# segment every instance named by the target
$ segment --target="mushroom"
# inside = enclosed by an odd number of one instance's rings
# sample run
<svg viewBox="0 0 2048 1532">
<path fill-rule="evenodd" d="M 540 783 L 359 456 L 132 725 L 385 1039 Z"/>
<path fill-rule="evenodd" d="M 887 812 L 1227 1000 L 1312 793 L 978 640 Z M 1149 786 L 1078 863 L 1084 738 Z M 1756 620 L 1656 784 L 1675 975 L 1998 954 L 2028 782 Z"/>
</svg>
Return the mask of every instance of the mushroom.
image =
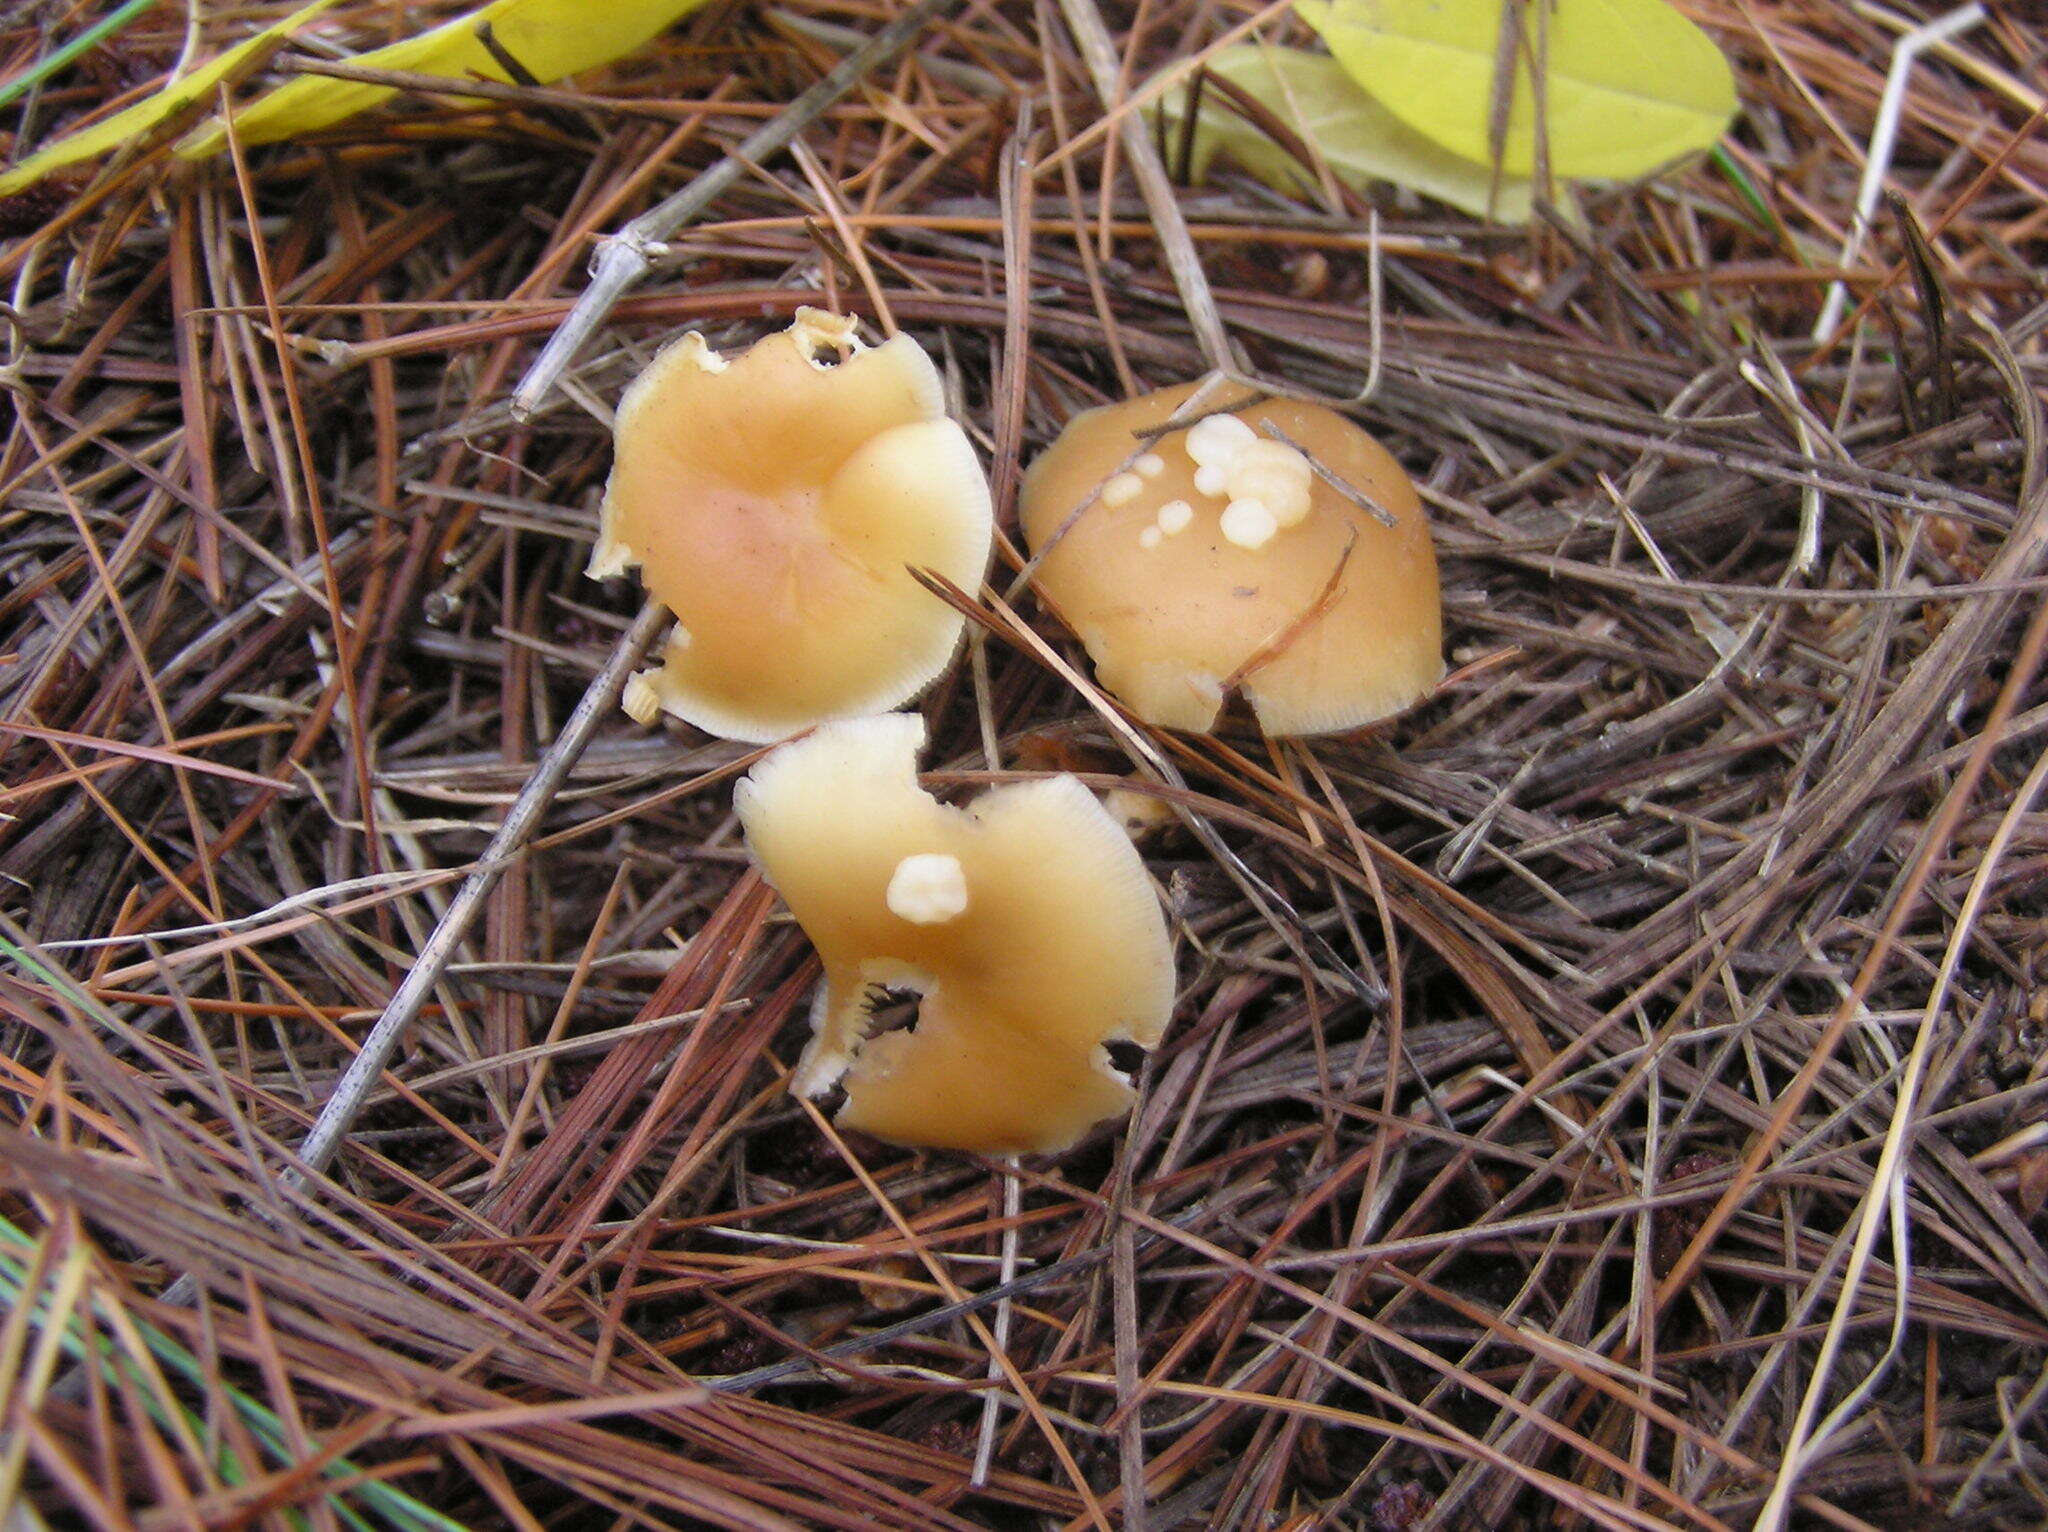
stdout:
<svg viewBox="0 0 2048 1532">
<path fill-rule="evenodd" d="M 800 308 L 793 325 L 728 361 L 692 331 L 665 348 L 627 390 L 616 413 L 616 453 L 589 573 L 600 579 L 639 564 L 647 588 L 678 617 L 663 663 L 628 683 L 625 709 L 643 724 L 664 710 L 719 736 L 751 742 L 774 741 L 825 720 L 885 711 L 913 698 L 944 670 L 960 640 L 964 619 L 912 577 L 910 568 L 931 568 L 969 591 L 978 587 L 989 557 L 993 516 L 986 477 L 963 430 L 944 413 L 940 380 L 927 355 L 906 335 L 868 349 L 854 337 L 855 319 Z M 831 365 L 817 359 L 829 347 L 853 353 Z"/>
<path fill-rule="evenodd" d="M 1079 781 L 1068 774 L 996 787 L 964 809 L 943 805 L 920 788 L 915 771 L 925 725 L 916 714 L 890 714 L 831 723 L 768 754 L 736 788 L 735 803 L 750 851 L 821 955 L 825 976 L 811 1013 L 814 1034 L 792 1079 L 791 1091 L 814 1097 L 844 1081 L 839 1123 L 893 1142 L 998 1155 L 1065 1149 L 1095 1123 L 1124 1111 L 1133 1097 L 1128 1081 L 1111 1065 L 1105 1042 L 1157 1043 L 1171 1012 L 1174 983 L 1171 947 L 1158 896 L 1129 837 Z M 909 989 L 920 998 L 914 1027 L 871 1035 L 877 994 Z"/>
<path fill-rule="evenodd" d="M 1198 385 L 1186 385 L 1079 414 L 1025 475 L 1019 504 L 1023 529 L 1033 552 L 1043 552 L 1039 588 L 1083 641 L 1103 685 L 1149 724 L 1200 732 L 1212 728 L 1230 689 L 1241 690 L 1269 736 L 1316 734 L 1357 727 L 1407 708 L 1444 675 L 1437 566 L 1424 515 L 1413 484 L 1390 454 L 1361 429 L 1328 408 L 1280 398 L 1206 416 L 1184 429 L 1160 430 Z"/>
</svg>

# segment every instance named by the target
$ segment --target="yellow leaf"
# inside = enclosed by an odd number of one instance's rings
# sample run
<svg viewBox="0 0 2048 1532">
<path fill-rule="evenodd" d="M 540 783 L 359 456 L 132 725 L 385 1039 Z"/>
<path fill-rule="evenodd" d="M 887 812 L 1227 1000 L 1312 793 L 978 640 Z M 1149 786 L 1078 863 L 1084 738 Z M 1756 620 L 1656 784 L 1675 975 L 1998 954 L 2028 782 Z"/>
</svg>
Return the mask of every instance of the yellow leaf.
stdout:
<svg viewBox="0 0 2048 1532">
<path fill-rule="evenodd" d="M 186 74 L 139 102 L 51 144 L 0 175 L 0 196 L 12 195 L 56 169 L 109 152 L 147 134 L 185 110 L 212 97 L 222 82 L 239 71 L 254 69 L 295 28 L 331 6 L 336 0 L 315 0 Z"/>
<path fill-rule="evenodd" d="M 1715 143 L 1737 107 L 1732 71 L 1712 40 L 1662 0 L 1532 0 L 1520 9 L 1530 44 L 1518 63 L 1502 166 L 1510 175 L 1534 175 L 1536 142 L 1531 71 L 1538 25 L 1544 28 L 1546 142 L 1550 171 L 1557 176 L 1626 179 L 1644 174 Z M 1360 85 L 1412 128 L 1468 160 L 1488 164 L 1498 38 L 1509 0 L 1304 0 L 1297 8 Z"/>
<path fill-rule="evenodd" d="M 1414 130 L 1358 86 L 1333 58 L 1300 50 L 1247 44 L 1221 50 L 1209 60 L 1208 70 L 1241 89 L 1317 150 L 1336 175 L 1359 189 L 1381 180 L 1417 191 L 1459 209 L 1503 223 L 1526 223 L 1531 215 L 1531 182 L 1503 175 L 1496 194 L 1490 169 L 1451 153 Z M 1312 176 L 1297 158 L 1231 108 L 1219 91 L 1204 96 L 1193 146 L 1193 173 L 1201 177 L 1219 151 L 1274 188 L 1290 193 L 1313 187 Z M 1175 89 L 1161 101 L 1161 110 L 1174 125 L 1185 115 L 1187 94 Z"/>
<path fill-rule="evenodd" d="M 365 68 L 432 74 L 455 80 L 480 77 L 508 83 L 509 73 L 478 37 L 478 25 L 487 23 L 500 48 L 536 79 L 546 82 L 601 65 L 637 49 L 706 0 L 494 0 L 489 4 L 420 35 L 356 56 L 350 63 Z M 393 96 L 392 88 L 305 74 L 272 91 L 235 115 L 236 136 L 244 143 L 272 142 L 324 129 Z M 223 127 L 211 123 L 179 146 L 179 154 L 196 158 L 218 151 L 226 141 Z"/>
</svg>

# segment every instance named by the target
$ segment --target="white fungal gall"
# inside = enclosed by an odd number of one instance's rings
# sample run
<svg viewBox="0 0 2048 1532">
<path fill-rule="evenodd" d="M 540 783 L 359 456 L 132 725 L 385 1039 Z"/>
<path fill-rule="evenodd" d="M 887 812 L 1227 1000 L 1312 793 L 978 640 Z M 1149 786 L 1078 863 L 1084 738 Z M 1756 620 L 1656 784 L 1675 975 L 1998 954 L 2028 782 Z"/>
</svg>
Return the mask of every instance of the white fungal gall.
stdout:
<svg viewBox="0 0 2048 1532">
<path fill-rule="evenodd" d="M 1307 456 L 1284 442 L 1255 437 L 1239 451 L 1230 465 L 1233 476 L 1242 472 L 1267 472 L 1283 478 L 1297 479 L 1307 485 L 1313 474 Z"/>
<path fill-rule="evenodd" d="M 1282 443 L 1262 440 L 1252 443 L 1234 461 L 1229 471 L 1227 494 L 1233 499 L 1254 499 L 1266 505 L 1282 528 L 1297 525 L 1308 515 L 1314 474 L 1305 455 Z"/>
<path fill-rule="evenodd" d="M 1157 528 L 1166 535 L 1173 535 L 1185 530 L 1193 521 L 1193 509 L 1187 501 L 1175 499 L 1162 505 L 1156 515 Z"/>
<path fill-rule="evenodd" d="M 1261 500 L 1273 514 L 1279 527 L 1284 530 L 1297 526 L 1306 519 L 1312 504 L 1309 491 L 1305 488 L 1284 491 L 1269 488 L 1262 493 L 1255 493 L 1253 497 Z"/>
<path fill-rule="evenodd" d="M 963 866 L 955 856 L 936 853 L 920 853 L 904 857 L 897 863 L 884 895 L 890 911 L 903 919 L 919 925 L 943 924 L 964 913 L 970 901 Z"/>
<path fill-rule="evenodd" d="M 1275 536 L 1279 529 L 1279 522 L 1266 505 L 1255 499 L 1232 499 L 1221 516 L 1220 525 L 1224 539 L 1237 546 L 1251 551 L 1261 548 Z"/>
<path fill-rule="evenodd" d="M 1257 439 L 1251 427 L 1235 415 L 1226 413 L 1207 416 L 1189 429 L 1186 439 L 1187 450 L 1196 463 L 1204 466 L 1215 465 L 1227 470 L 1231 462 L 1244 447 Z"/>
<path fill-rule="evenodd" d="M 1166 465 L 1164 458 L 1156 453 L 1147 452 L 1138 457 L 1132 465 L 1135 472 L 1145 479 L 1156 478 L 1165 471 Z"/>
<path fill-rule="evenodd" d="M 1142 529 L 1139 535 L 1140 546 L 1147 549 L 1156 548 L 1160 543 L 1163 535 L 1159 526 L 1155 525 Z"/>
<path fill-rule="evenodd" d="M 1229 481 L 1228 471 L 1220 464 L 1205 464 L 1197 469 L 1193 477 L 1196 489 L 1202 494 L 1208 496 L 1220 496 L 1227 492 Z"/>
<path fill-rule="evenodd" d="M 1231 500 L 1251 500 L 1263 505 L 1274 520 L 1277 528 L 1284 530 L 1298 525 L 1307 517 L 1311 503 L 1307 489 L 1285 484 L 1275 484 L 1255 477 L 1241 483 L 1234 480 L 1229 491 Z"/>
<path fill-rule="evenodd" d="M 1101 500 L 1105 506 L 1113 508 L 1126 504 L 1135 499 L 1143 490 L 1144 482 L 1136 473 L 1120 472 L 1109 479 L 1102 489 Z"/>
<path fill-rule="evenodd" d="M 1306 515 L 1309 498 L 1309 487 L 1268 471 L 1257 471 L 1244 473 L 1233 473 L 1227 488 L 1227 498 L 1231 500 L 1256 500 L 1268 507 L 1284 525 L 1299 519 L 1293 512 L 1298 508 L 1301 515 Z"/>
</svg>

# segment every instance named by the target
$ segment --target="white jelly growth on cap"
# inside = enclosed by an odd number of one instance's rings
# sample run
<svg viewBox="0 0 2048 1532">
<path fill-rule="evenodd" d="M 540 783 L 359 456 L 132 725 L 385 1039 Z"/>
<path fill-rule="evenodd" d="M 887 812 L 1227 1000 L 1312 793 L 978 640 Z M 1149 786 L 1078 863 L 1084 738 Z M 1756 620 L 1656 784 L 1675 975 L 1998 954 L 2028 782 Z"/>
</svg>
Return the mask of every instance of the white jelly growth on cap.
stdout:
<svg viewBox="0 0 2048 1532">
<path fill-rule="evenodd" d="M 1225 539 L 1239 547 L 1249 550 L 1259 549 L 1272 539 L 1279 529 L 1278 520 L 1265 504 L 1255 499 L 1232 499 L 1220 518 L 1220 528 Z"/>
<path fill-rule="evenodd" d="M 1308 514 L 1314 473 L 1307 457 L 1293 447 L 1277 441 L 1259 439 L 1246 444 L 1229 465 L 1228 493 L 1233 500 L 1254 500 L 1271 513 L 1278 528 L 1297 526 Z"/>
<path fill-rule="evenodd" d="M 890 911 L 915 924 L 938 924 L 956 918 L 968 908 L 968 891 L 963 867 L 957 857 L 936 853 L 917 853 L 901 859 L 892 875 L 885 896 Z"/>
<path fill-rule="evenodd" d="M 1105 505 L 1113 507 L 1127 503 L 1137 497 L 1144 489 L 1144 481 L 1139 475 L 1129 472 L 1120 472 L 1109 479 L 1103 488 L 1102 500 Z"/>
<path fill-rule="evenodd" d="M 1198 421 L 1186 434 L 1187 453 L 1196 464 L 1194 484 L 1199 493 L 1235 502 L 1256 502 L 1261 511 L 1224 512 L 1224 535 L 1240 547 L 1262 547 L 1275 531 L 1296 526 L 1309 514 L 1314 469 L 1305 455 L 1285 442 L 1262 438 L 1239 416 L 1219 413 Z M 1270 515 L 1272 530 L 1266 529 L 1261 516 Z"/>
<path fill-rule="evenodd" d="M 1256 440 L 1256 433 L 1237 415 L 1224 413 L 1206 416 L 1187 431 L 1185 444 L 1189 455 L 1200 466 L 1214 465 L 1228 470 L 1231 462 L 1242 448 Z"/>
</svg>

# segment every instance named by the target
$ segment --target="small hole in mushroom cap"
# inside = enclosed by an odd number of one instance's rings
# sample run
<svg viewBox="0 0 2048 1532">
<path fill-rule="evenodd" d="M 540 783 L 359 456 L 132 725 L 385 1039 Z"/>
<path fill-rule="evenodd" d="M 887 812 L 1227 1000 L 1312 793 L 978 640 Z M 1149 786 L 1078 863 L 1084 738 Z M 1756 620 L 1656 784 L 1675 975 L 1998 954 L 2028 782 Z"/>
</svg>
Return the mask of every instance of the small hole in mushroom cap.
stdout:
<svg viewBox="0 0 2048 1532">
<path fill-rule="evenodd" d="M 898 1031 L 915 1032 L 919 1021 L 922 995 L 913 988 L 877 984 L 870 986 L 864 998 L 868 1020 L 867 1035 L 870 1039 L 885 1033 Z"/>
<path fill-rule="evenodd" d="M 1120 1074 L 1128 1078 L 1135 1078 L 1137 1071 L 1142 1067 L 1147 1051 L 1135 1043 L 1125 1040 L 1112 1040 L 1103 1044 L 1111 1065 Z"/>
<path fill-rule="evenodd" d="M 846 1102 L 847 1094 L 842 1081 L 836 1081 L 816 1092 L 810 1099 L 816 1102 L 820 1112 L 828 1116 L 836 1117 Z"/>
</svg>

